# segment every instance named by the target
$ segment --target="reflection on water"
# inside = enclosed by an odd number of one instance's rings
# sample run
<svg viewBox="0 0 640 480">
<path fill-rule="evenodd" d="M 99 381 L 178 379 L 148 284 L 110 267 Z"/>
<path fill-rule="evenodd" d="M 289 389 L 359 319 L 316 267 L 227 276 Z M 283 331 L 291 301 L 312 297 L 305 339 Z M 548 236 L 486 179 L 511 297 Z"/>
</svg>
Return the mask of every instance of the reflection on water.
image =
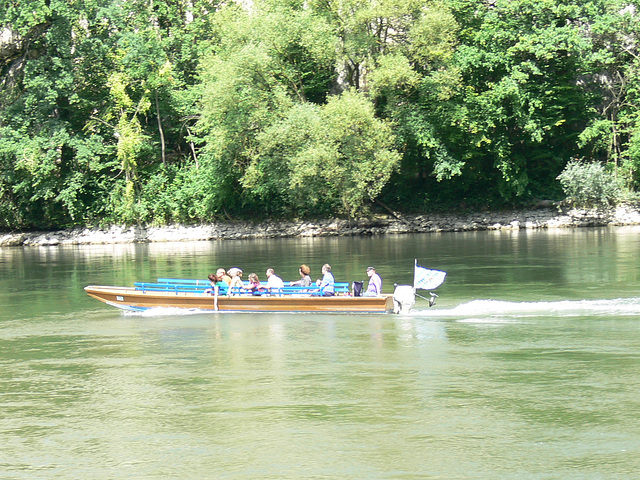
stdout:
<svg viewBox="0 0 640 480">
<path fill-rule="evenodd" d="M 631 228 L 536 232 L 491 232 L 351 238 L 0 249 L 0 441 L 2 478 L 203 478 L 264 479 L 585 478 L 632 478 L 640 468 L 637 390 L 640 386 L 640 298 L 637 294 L 638 232 Z M 201 276 L 213 267 L 238 265 L 261 273 L 268 265 L 292 279 L 300 263 L 309 263 L 316 273 L 327 260 L 344 280 L 358 278 L 372 262 L 382 274 L 388 292 L 394 282 L 410 283 L 414 258 L 424 264 L 450 272 L 434 309 L 421 302 L 411 315 L 231 314 L 165 311 L 126 315 L 86 297 L 81 287 L 91 283 L 125 284 L 163 276 Z"/>
</svg>

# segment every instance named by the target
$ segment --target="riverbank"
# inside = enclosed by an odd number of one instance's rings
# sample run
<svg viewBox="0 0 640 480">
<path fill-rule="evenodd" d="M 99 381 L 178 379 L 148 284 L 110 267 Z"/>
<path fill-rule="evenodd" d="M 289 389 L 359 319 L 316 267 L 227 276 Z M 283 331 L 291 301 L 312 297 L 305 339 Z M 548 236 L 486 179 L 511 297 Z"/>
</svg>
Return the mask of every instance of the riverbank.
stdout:
<svg viewBox="0 0 640 480">
<path fill-rule="evenodd" d="M 216 223 L 197 226 L 130 227 L 114 226 L 106 229 L 94 228 L 74 229 L 48 232 L 0 233 L 0 247 L 15 246 L 38 246 L 192 241 L 295 237 L 375 235 L 459 231 L 538 229 L 543 228 L 566 228 L 620 225 L 640 225 L 640 208 L 635 205 L 620 205 L 609 209 L 586 210 L 572 209 L 561 209 L 555 206 L 546 206 L 534 209 L 454 214 L 431 214 L 395 217 L 391 215 L 352 220 L 330 220 L 277 222 L 269 221 L 261 223 L 241 222 Z"/>
</svg>

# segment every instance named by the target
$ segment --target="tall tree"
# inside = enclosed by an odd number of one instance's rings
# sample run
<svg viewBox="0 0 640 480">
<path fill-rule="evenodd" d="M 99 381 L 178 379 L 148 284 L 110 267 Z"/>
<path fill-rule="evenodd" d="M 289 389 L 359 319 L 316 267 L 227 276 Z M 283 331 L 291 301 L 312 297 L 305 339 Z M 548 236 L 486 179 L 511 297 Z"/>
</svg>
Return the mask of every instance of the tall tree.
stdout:
<svg viewBox="0 0 640 480">
<path fill-rule="evenodd" d="M 216 182 L 212 188 L 202 188 L 203 201 L 209 205 L 213 213 L 240 207 L 255 198 L 252 192 L 243 190 L 241 180 L 250 164 L 259 158 L 257 137 L 270 125 L 281 120 L 296 103 L 323 102 L 328 89 L 332 72 L 334 50 L 332 46 L 334 39 L 325 21 L 303 7 L 285 9 L 267 4 L 256 4 L 253 11 L 249 12 L 237 6 L 229 6 L 218 13 L 219 36 L 222 40 L 217 52 L 204 62 L 204 73 L 202 77 L 202 117 L 197 127 L 205 143 L 201 156 L 202 167 L 196 175 Z"/>
<path fill-rule="evenodd" d="M 325 105 L 319 106 L 303 103 L 292 107 L 284 118 L 265 129 L 258 137 L 257 156 L 251 163 L 242 180 L 244 186 L 257 194 L 265 201 L 281 201 L 293 211 L 315 213 L 336 212 L 355 216 L 363 212 L 368 204 L 377 198 L 398 164 L 400 155 L 394 148 L 394 137 L 389 124 L 375 117 L 373 106 L 369 100 L 354 90 L 349 90 L 338 96 L 331 97 Z"/>
<path fill-rule="evenodd" d="M 585 154 L 592 159 L 601 160 L 611 165 L 612 169 L 626 183 L 627 187 L 634 189 L 638 186 L 640 171 L 640 50 L 638 46 L 640 39 L 640 10 L 637 2 L 593 2 L 590 6 L 590 21 L 585 28 L 585 33 L 592 42 L 590 73 L 581 80 L 599 99 L 595 105 L 598 115 L 594 117 L 580 137 L 581 145 L 586 148 Z"/>
<path fill-rule="evenodd" d="M 46 227 L 82 223 L 100 219 L 111 221 L 140 221 L 146 218 L 135 205 L 145 196 L 146 180 L 188 152 L 181 128 L 183 124 L 181 116 L 195 104 L 183 91 L 185 78 L 194 81 L 199 56 L 211 46 L 209 41 L 194 42 L 208 27 L 215 4 L 207 0 L 196 0 L 167 4 L 145 0 L 122 3 L 114 0 L 63 1 L 59 0 L 35 0 L 26 9 L 11 1 L 0 14 L 2 67 L 0 79 L 0 226 Z"/>
<path fill-rule="evenodd" d="M 82 82 L 77 79 L 83 65 L 86 69 L 80 73 L 87 76 L 108 67 L 101 57 L 99 63 L 83 63 L 79 56 L 86 51 L 86 13 L 97 9 L 96 2 L 79 3 L 51 0 L 30 2 L 29 8 L 21 8 L 12 1 L 1 14 L 0 25 L 13 36 L 13 52 L 3 63 L 1 87 L 0 124 L 0 156 L 2 160 L 0 179 L 0 221 L 5 227 L 28 226 L 44 227 L 86 221 L 95 194 L 100 188 L 100 177 L 111 167 L 107 151 L 99 135 L 80 133 L 88 116 L 88 102 L 81 95 Z M 93 89 L 94 98 L 100 98 L 100 87 Z"/>
</svg>

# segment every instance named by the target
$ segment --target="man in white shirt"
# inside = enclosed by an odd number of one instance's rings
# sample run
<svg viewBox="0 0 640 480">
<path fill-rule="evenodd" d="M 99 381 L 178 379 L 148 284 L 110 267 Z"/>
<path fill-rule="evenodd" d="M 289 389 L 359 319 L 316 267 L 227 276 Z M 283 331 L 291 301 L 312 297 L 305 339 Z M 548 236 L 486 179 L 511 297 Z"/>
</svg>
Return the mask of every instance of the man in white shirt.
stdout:
<svg viewBox="0 0 640 480">
<path fill-rule="evenodd" d="M 284 282 L 279 276 L 275 275 L 273 267 L 266 270 L 267 282 L 267 288 L 270 293 L 280 293 L 278 290 L 284 288 Z"/>
</svg>

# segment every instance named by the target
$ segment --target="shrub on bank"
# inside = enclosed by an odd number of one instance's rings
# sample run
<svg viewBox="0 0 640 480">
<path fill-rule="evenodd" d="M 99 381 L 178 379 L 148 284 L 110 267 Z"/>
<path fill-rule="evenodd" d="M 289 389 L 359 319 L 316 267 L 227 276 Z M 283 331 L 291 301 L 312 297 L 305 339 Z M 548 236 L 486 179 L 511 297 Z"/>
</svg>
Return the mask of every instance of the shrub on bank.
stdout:
<svg viewBox="0 0 640 480">
<path fill-rule="evenodd" d="M 581 162 L 577 160 L 571 160 L 557 178 L 561 183 L 565 196 L 565 201 L 575 207 L 580 208 L 587 208 L 601 206 L 609 206 L 615 204 L 622 194 L 621 182 L 599 162 Z"/>
</svg>

